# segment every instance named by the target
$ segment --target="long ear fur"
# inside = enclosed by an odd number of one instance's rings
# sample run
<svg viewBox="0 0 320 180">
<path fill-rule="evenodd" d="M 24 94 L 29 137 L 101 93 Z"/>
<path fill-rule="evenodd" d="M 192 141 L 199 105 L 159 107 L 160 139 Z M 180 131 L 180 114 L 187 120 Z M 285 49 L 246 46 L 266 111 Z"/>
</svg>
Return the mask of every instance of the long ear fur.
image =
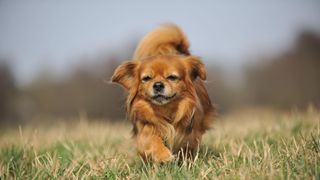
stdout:
<svg viewBox="0 0 320 180">
<path fill-rule="evenodd" d="M 128 90 L 133 87 L 137 73 L 138 61 L 126 61 L 116 68 L 116 69 L 111 79 L 112 81 L 120 84 L 125 88 Z"/>
<path fill-rule="evenodd" d="M 193 56 L 189 56 L 184 61 L 187 65 L 188 74 L 190 75 L 192 81 L 193 81 L 198 77 L 203 80 L 206 80 L 206 72 L 205 67 L 201 60 L 198 58 Z"/>
</svg>

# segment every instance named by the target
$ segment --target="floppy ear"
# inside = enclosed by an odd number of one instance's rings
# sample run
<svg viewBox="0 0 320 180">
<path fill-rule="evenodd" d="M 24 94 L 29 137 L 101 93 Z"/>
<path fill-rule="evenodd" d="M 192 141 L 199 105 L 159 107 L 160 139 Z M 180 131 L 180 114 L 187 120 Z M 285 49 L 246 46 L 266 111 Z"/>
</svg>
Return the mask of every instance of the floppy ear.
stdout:
<svg viewBox="0 0 320 180">
<path fill-rule="evenodd" d="M 190 76 L 192 81 L 193 81 L 198 77 L 203 80 L 206 80 L 206 71 L 204 65 L 200 59 L 196 57 L 190 56 L 185 61 L 187 65 L 187 69 L 188 73 Z"/>
<path fill-rule="evenodd" d="M 120 84 L 125 88 L 128 90 L 128 89 L 132 88 L 135 81 L 135 79 L 134 79 L 136 76 L 138 63 L 134 61 L 127 61 L 118 66 L 115 71 L 111 79 L 112 81 Z"/>
</svg>

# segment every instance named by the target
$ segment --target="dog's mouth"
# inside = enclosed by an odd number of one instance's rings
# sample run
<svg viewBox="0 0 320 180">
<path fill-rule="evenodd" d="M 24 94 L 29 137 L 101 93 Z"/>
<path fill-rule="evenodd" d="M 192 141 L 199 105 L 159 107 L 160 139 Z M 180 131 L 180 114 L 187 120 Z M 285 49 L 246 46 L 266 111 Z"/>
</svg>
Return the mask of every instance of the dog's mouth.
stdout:
<svg viewBox="0 0 320 180">
<path fill-rule="evenodd" d="M 176 96 L 176 93 L 171 96 L 167 96 L 159 94 L 151 97 L 152 100 L 159 104 L 163 104 L 170 101 L 172 99 Z"/>
</svg>

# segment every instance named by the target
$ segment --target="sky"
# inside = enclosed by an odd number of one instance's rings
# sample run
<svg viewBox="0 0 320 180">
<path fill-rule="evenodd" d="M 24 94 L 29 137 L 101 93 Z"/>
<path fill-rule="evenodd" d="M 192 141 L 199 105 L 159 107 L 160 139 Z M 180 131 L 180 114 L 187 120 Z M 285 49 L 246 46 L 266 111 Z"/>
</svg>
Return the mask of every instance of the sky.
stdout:
<svg viewBox="0 0 320 180">
<path fill-rule="evenodd" d="M 71 0 L 67 1 L 47 0 L 0 0 L 0 61 L 7 60 L 12 66 L 18 82 L 22 84 L 31 81 L 44 66 L 57 74 L 67 71 L 78 63 L 84 63 L 80 56 L 94 56 L 102 52 L 118 52 L 160 24 L 166 22 L 172 22 L 178 24 L 188 36 L 191 44 L 191 52 L 196 55 L 204 57 L 205 63 L 213 63 L 228 67 L 237 67 L 249 61 L 250 57 L 259 55 L 259 53 L 276 54 L 291 47 L 297 35 L 305 29 L 320 33 L 320 0 L 290 0 L 281 1 L 277 0 L 263 1 L 215 1 L 150 1 L 146 0 L 126 1 L 105 1 L 101 0 L 81 1 Z"/>
</svg>

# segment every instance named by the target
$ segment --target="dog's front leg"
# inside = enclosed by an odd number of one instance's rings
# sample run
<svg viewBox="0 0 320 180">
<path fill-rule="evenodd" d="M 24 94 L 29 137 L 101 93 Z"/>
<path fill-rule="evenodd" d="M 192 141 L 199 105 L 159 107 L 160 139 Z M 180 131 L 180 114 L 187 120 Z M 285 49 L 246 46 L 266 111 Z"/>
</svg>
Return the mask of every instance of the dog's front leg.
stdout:
<svg viewBox="0 0 320 180">
<path fill-rule="evenodd" d="M 189 128 L 190 125 L 192 125 L 192 119 L 194 115 L 196 108 L 196 104 L 193 100 L 186 98 L 180 102 L 175 116 L 174 119 L 173 124 L 180 124 L 185 128 Z"/>
<path fill-rule="evenodd" d="M 138 151 L 141 156 L 146 159 L 152 158 L 150 159 L 155 162 L 165 162 L 170 161 L 174 158 L 170 150 L 166 147 L 160 134 L 154 126 L 155 125 L 148 124 L 144 124 L 139 131 L 136 137 Z"/>
</svg>

